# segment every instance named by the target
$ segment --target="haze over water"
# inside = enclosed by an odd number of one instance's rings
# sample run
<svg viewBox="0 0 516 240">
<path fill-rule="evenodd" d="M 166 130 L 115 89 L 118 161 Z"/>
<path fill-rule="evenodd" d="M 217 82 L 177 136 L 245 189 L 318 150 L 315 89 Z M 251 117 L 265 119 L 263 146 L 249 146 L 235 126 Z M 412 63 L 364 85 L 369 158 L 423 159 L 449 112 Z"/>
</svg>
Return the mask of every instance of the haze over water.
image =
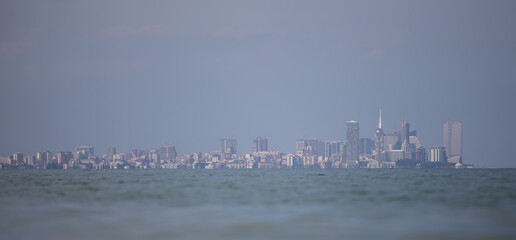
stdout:
<svg viewBox="0 0 516 240">
<path fill-rule="evenodd" d="M 512 169 L 267 169 L 232 170 L 228 169 L 203 170 L 28 170 L 2 171 L 0 178 L 0 238 L 5 239 L 289 239 L 514 239 L 516 235 L 516 170 Z"/>
<path fill-rule="evenodd" d="M 347 120 L 360 122 L 359 138 L 373 138 L 378 122 L 378 109 L 382 109 L 383 128 L 387 134 L 399 130 L 402 122 L 407 121 L 425 148 L 443 147 L 443 123 L 449 120 L 464 122 L 463 162 L 478 167 L 516 167 L 514 156 L 516 84 L 516 1 L 437 0 L 427 1 L 307 1 L 303 0 L 217 1 L 37 1 L 1 0 L 0 7 L 0 156 L 3 162 L 12 160 L 6 156 L 31 156 L 46 150 L 52 161 L 56 153 L 70 151 L 79 146 L 91 146 L 100 160 L 107 146 L 116 147 L 118 154 L 140 149 L 151 150 L 161 146 L 174 146 L 178 154 L 209 153 L 220 148 L 220 138 L 238 139 L 238 154 L 250 153 L 254 137 L 262 136 L 268 139 L 269 152 L 295 153 L 298 138 L 345 141 Z M 0 239 L 369 239 L 516 239 L 516 169 L 226 169 L 32 170 L 0 170 Z"/>
<path fill-rule="evenodd" d="M 302 138 L 317 138 L 321 140 L 345 140 L 346 120 L 360 121 L 360 137 L 373 138 L 378 118 L 378 108 L 383 110 L 384 132 L 398 131 L 403 120 L 409 122 L 426 149 L 443 146 L 443 123 L 450 119 L 464 122 L 464 162 L 483 167 L 516 167 L 513 155 L 516 115 L 512 102 L 516 102 L 516 54 L 515 1 L 438 0 L 430 1 L 307 1 L 303 0 L 219 1 L 13 1 L 0 1 L 0 144 L 0 156 L 9 156 L 16 152 L 34 154 L 46 149 L 54 153 L 71 150 L 78 146 L 93 146 L 100 155 L 108 144 L 125 153 L 133 148 L 148 149 L 166 145 L 176 146 L 178 154 L 218 150 L 220 138 L 237 138 L 239 153 L 250 152 L 252 139 L 261 136 L 268 138 L 271 150 L 287 153 L 295 151 L 295 140 Z"/>
</svg>

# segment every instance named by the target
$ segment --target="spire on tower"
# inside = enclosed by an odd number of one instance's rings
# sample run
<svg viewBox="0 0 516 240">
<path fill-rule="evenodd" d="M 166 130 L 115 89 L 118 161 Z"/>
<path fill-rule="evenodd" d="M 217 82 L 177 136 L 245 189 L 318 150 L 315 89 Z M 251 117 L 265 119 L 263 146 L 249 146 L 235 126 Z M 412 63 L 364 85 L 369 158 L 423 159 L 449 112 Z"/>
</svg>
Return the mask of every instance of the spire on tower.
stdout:
<svg viewBox="0 0 516 240">
<path fill-rule="evenodd" d="M 382 121 L 381 112 L 381 108 L 379 111 L 379 123 L 378 128 L 381 129 L 382 129 Z"/>
</svg>

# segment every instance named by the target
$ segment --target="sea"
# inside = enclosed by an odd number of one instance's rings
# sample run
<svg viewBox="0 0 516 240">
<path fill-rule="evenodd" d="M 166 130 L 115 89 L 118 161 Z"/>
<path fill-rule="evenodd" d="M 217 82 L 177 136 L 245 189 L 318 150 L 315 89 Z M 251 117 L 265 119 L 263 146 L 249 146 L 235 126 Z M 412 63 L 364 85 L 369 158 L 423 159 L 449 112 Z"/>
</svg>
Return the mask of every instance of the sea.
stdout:
<svg viewBox="0 0 516 240">
<path fill-rule="evenodd" d="M 516 169 L 239 169 L 132 169 L 124 170 L 0 170 L 0 239 L 214 239 L 516 239 Z"/>
</svg>

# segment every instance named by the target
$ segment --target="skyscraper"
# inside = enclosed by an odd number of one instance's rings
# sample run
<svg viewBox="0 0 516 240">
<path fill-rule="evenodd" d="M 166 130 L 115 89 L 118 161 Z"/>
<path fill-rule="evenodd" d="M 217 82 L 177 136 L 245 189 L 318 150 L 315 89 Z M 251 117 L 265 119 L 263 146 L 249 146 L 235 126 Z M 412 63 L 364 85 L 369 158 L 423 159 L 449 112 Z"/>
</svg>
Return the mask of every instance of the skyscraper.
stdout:
<svg viewBox="0 0 516 240">
<path fill-rule="evenodd" d="M 359 138 L 358 145 L 358 149 L 359 155 L 363 155 L 370 154 L 372 153 L 373 145 L 373 141 L 369 138 Z"/>
<path fill-rule="evenodd" d="M 177 155 L 176 151 L 175 146 L 162 146 L 161 145 L 159 155 L 160 153 L 159 159 L 163 162 L 168 161 L 174 161 Z"/>
<path fill-rule="evenodd" d="M 311 139 L 299 139 L 296 143 L 296 150 L 298 151 L 302 151 L 304 155 L 317 156 L 323 156 L 325 153 L 325 146 L 323 142 L 315 138 Z"/>
<path fill-rule="evenodd" d="M 268 140 L 266 138 L 258 137 L 257 138 L 253 140 L 253 152 L 257 152 L 268 151 Z"/>
<path fill-rule="evenodd" d="M 46 168 L 48 164 L 50 164 L 52 160 L 52 153 L 49 151 L 46 150 L 42 152 L 38 152 L 36 155 L 36 157 L 39 167 L 40 168 Z"/>
<path fill-rule="evenodd" d="M 382 163 L 384 160 L 384 132 L 382 128 L 382 123 L 381 110 L 380 108 L 379 115 L 379 123 L 376 129 L 375 134 L 375 144 L 376 156 L 376 160 L 379 162 L 377 163 Z"/>
<path fill-rule="evenodd" d="M 111 162 L 113 161 L 113 157 L 116 153 L 116 148 L 114 147 L 106 147 L 106 160 L 107 162 Z"/>
<path fill-rule="evenodd" d="M 344 143 L 341 141 L 326 141 L 325 144 L 325 157 L 337 157 L 340 159 L 342 158 L 342 154 L 344 151 Z"/>
<path fill-rule="evenodd" d="M 237 152 L 237 140 L 235 139 L 222 139 L 220 140 L 221 144 L 221 153 L 226 154 L 236 154 Z"/>
<path fill-rule="evenodd" d="M 401 149 L 406 152 L 410 152 L 410 137 L 409 139 L 410 133 L 410 124 L 405 121 L 404 121 L 401 126 L 402 127 L 401 132 Z"/>
<path fill-rule="evenodd" d="M 446 151 L 446 155 L 449 163 L 462 163 L 462 154 L 463 146 L 462 148 L 463 143 L 462 122 L 454 121 L 447 121 L 444 125 L 444 144 Z"/>
<path fill-rule="evenodd" d="M 71 152 L 58 152 L 57 155 L 57 161 L 58 165 L 68 164 L 68 162 L 72 159 L 72 155 L 73 156 Z"/>
<path fill-rule="evenodd" d="M 347 127 L 347 141 L 346 145 L 347 149 L 346 154 L 346 161 L 357 161 L 359 160 L 358 149 L 359 129 L 359 125 L 358 121 L 347 121 L 346 125 Z"/>
</svg>

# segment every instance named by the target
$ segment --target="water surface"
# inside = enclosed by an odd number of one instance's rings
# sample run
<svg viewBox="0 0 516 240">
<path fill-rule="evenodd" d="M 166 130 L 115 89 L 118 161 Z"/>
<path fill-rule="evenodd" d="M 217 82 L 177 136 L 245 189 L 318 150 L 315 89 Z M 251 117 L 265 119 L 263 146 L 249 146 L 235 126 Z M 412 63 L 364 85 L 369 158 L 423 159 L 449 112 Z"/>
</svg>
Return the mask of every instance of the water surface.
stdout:
<svg viewBox="0 0 516 240">
<path fill-rule="evenodd" d="M 299 169 L 191 170 L 12 170 L 0 171 L 0 239 L 7 239 L 243 239 L 482 239 L 516 239 L 516 169 Z"/>
</svg>

